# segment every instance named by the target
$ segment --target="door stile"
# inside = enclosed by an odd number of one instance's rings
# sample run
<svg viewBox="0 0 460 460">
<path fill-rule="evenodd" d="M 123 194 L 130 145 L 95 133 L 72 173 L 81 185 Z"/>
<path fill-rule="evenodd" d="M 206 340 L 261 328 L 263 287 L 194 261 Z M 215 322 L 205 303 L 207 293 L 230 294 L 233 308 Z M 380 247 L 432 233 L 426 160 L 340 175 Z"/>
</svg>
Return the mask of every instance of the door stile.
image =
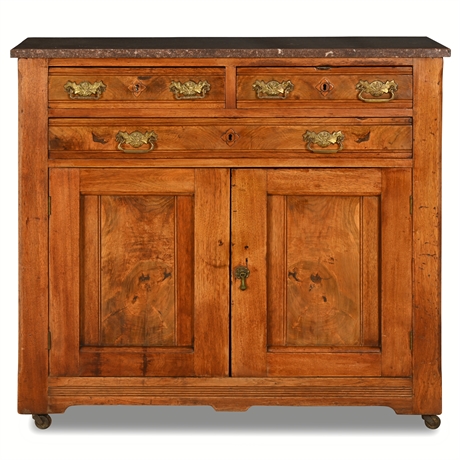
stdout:
<svg viewBox="0 0 460 460">
<path fill-rule="evenodd" d="M 76 168 L 55 168 L 50 170 L 50 194 L 52 201 L 52 211 L 50 217 L 50 317 L 51 344 L 50 355 L 50 376 L 56 376 L 62 375 L 73 376 L 78 375 L 79 367 L 79 332 L 80 270 L 80 196 L 79 189 L 80 171 Z"/>
<path fill-rule="evenodd" d="M 267 340 L 266 271 L 267 249 L 267 174 L 266 170 L 247 169 L 249 170 L 233 170 L 232 179 L 232 313 L 231 321 L 232 333 L 231 349 L 232 353 L 232 375 L 236 377 L 241 376 L 265 376 L 267 372 Z M 235 270 L 238 266 L 249 269 L 249 276 L 245 279 L 246 289 L 242 291 L 243 281 L 235 278 Z"/>
<path fill-rule="evenodd" d="M 382 245 L 381 298 L 382 310 L 381 316 L 382 338 L 382 376 L 411 376 L 411 363 L 410 334 L 412 327 L 412 221 L 409 202 L 412 191 L 411 169 L 407 168 L 383 169 L 382 177 L 381 224 Z"/>
<path fill-rule="evenodd" d="M 230 299 L 228 291 L 230 258 L 229 252 L 230 240 L 230 219 L 227 205 L 230 201 L 230 169 L 212 169 L 197 169 L 195 175 L 195 295 L 194 328 L 195 332 L 194 353 L 194 367 L 196 376 L 229 376 L 229 309 Z"/>
</svg>

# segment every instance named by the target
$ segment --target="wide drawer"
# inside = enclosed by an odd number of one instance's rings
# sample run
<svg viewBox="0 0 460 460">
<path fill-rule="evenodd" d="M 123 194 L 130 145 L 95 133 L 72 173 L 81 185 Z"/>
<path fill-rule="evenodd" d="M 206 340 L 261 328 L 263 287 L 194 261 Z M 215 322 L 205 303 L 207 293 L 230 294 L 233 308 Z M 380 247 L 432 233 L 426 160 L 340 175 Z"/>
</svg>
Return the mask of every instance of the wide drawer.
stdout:
<svg viewBox="0 0 460 460">
<path fill-rule="evenodd" d="M 182 158 L 257 157 L 348 157 L 411 158 L 412 140 L 411 118 L 380 118 L 359 120 L 350 118 L 327 119 L 305 118 L 277 119 L 211 119 L 207 118 L 187 119 L 78 119 L 58 118 L 50 120 L 49 133 L 50 158 Z"/>
<path fill-rule="evenodd" d="M 49 82 L 49 95 L 50 107 L 57 108 L 72 108 L 89 106 L 94 107 L 120 107 L 126 106 L 151 107 L 157 105 L 163 107 L 167 106 L 174 107 L 182 106 L 223 107 L 225 98 L 225 73 L 223 68 L 214 67 L 180 68 L 83 68 L 57 67 L 50 69 Z"/>
<path fill-rule="evenodd" d="M 376 107 L 380 109 L 391 108 L 412 108 L 412 66 L 405 67 L 285 67 L 261 68 L 243 67 L 238 69 L 237 80 L 237 104 L 239 108 L 278 106 L 287 107 L 338 107 Z"/>
</svg>

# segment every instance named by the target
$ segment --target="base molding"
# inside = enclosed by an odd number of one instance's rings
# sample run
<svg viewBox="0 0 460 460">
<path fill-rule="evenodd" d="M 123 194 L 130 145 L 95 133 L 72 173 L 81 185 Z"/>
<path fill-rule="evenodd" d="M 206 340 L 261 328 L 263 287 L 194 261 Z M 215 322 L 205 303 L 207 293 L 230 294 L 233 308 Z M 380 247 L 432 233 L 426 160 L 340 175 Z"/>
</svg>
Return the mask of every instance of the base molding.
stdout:
<svg viewBox="0 0 460 460">
<path fill-rule="evenodd" d="M 62 413 L 71 405 L 209 405 L 220 411 L 244 411 L 253 406 L 263 405 L 282 406 L 389 406 L 399 414 L 412 414 L 412 380 L 408 378 L 122 378 L 52 377 L 48 381 L 49 413 Z"/>
</svg>

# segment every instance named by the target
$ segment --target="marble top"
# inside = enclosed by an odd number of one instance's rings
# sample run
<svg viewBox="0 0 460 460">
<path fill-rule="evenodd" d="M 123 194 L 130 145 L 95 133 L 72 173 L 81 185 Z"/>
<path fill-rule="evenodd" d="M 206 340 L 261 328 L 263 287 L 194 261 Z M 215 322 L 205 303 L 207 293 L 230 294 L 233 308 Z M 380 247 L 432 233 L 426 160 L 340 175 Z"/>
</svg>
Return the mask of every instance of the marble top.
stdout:
<svg viewBox="0 0 460 460">
<path fill-rule="evenodd" d="M 259 37 L 246 38 L 238 37 L 227 38 L 221 37 L 169 38 L 28 38 L 11 50 L 11 57 L 20 58 L 254 58 L 275 58 L 279 57 L 294 58 L 311 57 L 350 58 L 354 57 L 379 58 L 445 57 L 450 56 L 450 49 L 426 37 L 269 37 Z"/>
</svg>

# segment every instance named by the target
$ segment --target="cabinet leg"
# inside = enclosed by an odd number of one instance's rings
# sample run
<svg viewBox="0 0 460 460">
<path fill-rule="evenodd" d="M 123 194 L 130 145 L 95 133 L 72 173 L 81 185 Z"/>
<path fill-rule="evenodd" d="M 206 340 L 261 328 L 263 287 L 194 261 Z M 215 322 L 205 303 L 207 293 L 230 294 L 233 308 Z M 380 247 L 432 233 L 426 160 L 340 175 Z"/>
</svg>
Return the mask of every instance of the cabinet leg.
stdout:
<svg viewBox="0 0 460 460">
<path fill-rule="evenodd" d="M 426 427 L 428 427 L 430 429 L 436 429 L 440 427 L 441 421 L 438 415 L 422 415 L 422 418 L 425 422 Z"/>
<path fill-rule="evenodd" d="M 33 414 L 32 417 L 34 419 L 36 427 L 40 429 L 47 429 L 51 424 L 52 420 L 49 414 Z"/>
</svg>

